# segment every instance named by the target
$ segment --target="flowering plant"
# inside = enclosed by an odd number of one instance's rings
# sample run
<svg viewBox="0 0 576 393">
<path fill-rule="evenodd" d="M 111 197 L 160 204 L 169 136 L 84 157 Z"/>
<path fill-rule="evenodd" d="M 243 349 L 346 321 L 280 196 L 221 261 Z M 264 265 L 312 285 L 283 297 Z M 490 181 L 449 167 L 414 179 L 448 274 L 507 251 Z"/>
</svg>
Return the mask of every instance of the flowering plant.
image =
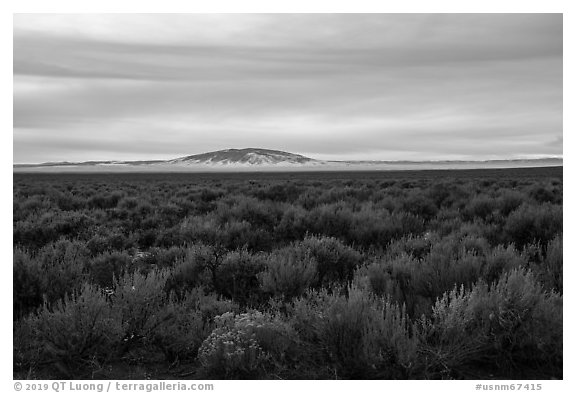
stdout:
<svg viewBox="0 0 576 393">
<path fill-rule="evenodd" d="M 289 349 L 293 330 L 285 323 L 273 316 L 256 311 L 250 311 L 236 316 L 230 311 L 214 318 L 216 327 L 200 348 L 198 357 L 204 369 L 208 374 L 221 376 L 226 378 L 235 377 L 254 377 L 264 373 L 267 368 L 272 367 L 276 363 L 284 360 L 285 352 Z"/>
</svg>

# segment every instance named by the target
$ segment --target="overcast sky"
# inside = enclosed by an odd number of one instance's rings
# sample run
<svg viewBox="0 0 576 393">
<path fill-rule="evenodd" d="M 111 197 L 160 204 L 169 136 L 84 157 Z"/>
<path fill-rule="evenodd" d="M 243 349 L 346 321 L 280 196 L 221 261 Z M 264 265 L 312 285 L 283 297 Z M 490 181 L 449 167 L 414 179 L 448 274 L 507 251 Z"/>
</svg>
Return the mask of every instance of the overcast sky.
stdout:
<svg viewBox="0 0 576 393">
<path fill-rule="evenodd" d="M 109 159 L 163 159 L 227 148 L 256 147 L 278 149 L 322 159 L 379 159 L 383 160 L 480 159 L 562 156 L 562 16 L 558 14 L 257 14 L 241 14 L 41 15 L 21 14 L 14 16 L 14 163 Z"/>
</svg>

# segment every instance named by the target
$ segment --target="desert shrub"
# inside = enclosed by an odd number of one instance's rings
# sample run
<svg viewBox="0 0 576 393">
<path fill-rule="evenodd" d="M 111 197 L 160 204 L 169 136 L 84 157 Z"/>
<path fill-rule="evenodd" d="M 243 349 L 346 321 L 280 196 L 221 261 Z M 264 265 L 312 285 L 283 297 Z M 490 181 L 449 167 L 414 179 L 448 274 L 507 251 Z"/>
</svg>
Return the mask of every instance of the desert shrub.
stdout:
<svg viewBox="0 0 576 393">
<path fill-rule="evenodd" d="M 562 297 L 556 293 L 545 291 L 529 271 L 515 269 L 507 273 L 491 286 L 481 282 L 469 290 L 455 289 L 445 295 L 435 303 L 432 319 L 427 327 L 426 340 L 428 347 L 429 372 L 437 373 L 436 376 L 468 377 L 471 370 L 491 370 L 507 375 L 513 369 L 528 373 L 535 370 L 562 370 L 558 365 L 562 363 Z"/>
<path fill-rule="evenodd" d="M 108 240 L 104 235 L 96 234 L 90 238 L 86 244 L 86 246 L 92 256 L 94 257 L 107 251 L 111 251 Z"/>
<path fill-rule="evenodd" d="M 541 203 L 552 202 L 552 203 L 556 202 L 556 196 L 553 189 L 550 185 L 536 184 L 528 188 L 528 195 L 536 201 L 536 202 Z"/>
<path fill-rule="evenodd" d="M 528 243 L 522 250 L 522 255 L 529 263 L 531 268 L 535 268 L 535 265 L 539 265 L 543 263 L 545 258 L 545 252 L 539 243 Z"/>
<path fill-rule="evenodd" d="M 193 243 L 216 244 L 218 235 L 219 227 L 215 217 L 206 215 L 208 216 L 194 216 L 186 218 L 180 225 L 180 233 L 184 240 Z"/>
<path fill-rule="evenodd" d="M 241 305 L 258 304 L 261 299 L 261 289 L 258 275 L 264 270 L 265 266 L 261 258 L 254 255 L 244 250 L 238 250 L 225 255 L 217 270 L 215 288 L 218 293 L 237 302 Z"/>
<path fill-rule="evenodd" d="M 325 290 L 308 292 L 307 296 L 296 300 L 291 311 L 291 323 L 313 353 L 311 357 L 320 356 L 323 364 L 328 364 L 335 368 L 338 377 L 347 378 L 405 378 L 410 372 L 411 364 L 416 356 L 417 338 L 410 333 L 409 321 L 401 308 L 371 295 L 357 287 L 353 286 L 347 289 L 347 294 L 328 294 Z"/>
<path fill-rule="evenodd" d="M 112 250 L 122 251 L 123 250 L 134 246 L 134 241 L 125 236 L 120 230 L 116 229 L 108 232 L 106 237 L 109 249 Z"/>
<path fill-rule="evenodd" d="M 441 237 L 443 237 L 458 231 L 464 223 L 458 210 L 444 208 L 439 211 L 434 219 L 430 221 L 428 229 L 437 233 Z"/>
<path fill-rule="evenodd" d="M 217 217 L 211 215 L 204 217 L 194 217 L 186 219 L 181 225 L 181 232 L 183 239 L 192 242 L 201 242 L 207 244 L 234 250 L 238 248 L 246 247 L 252 250 L 262 250 L 270 248 L 272 241 L 272 236 L 269 232 L 257 227 L 253 228 L 251 224 L 247 221 L 239 221 L 233 218 L 220 224 Z"/>
<path fill-rule="evenodd" d="M 419 216 L 426 220 L 429 220 L 435 216 L 438 210 L 436 205 L 433 200 L 428 198 L 424 195 L 416 193 L 411 193 L 408 197 L 403 200 L 402 209 L 406 212 L 410 213 L 416 216 Z"/>
<path fill-rule="evenodd" d="M 251 311 L 236 316 L 229 312 L 215 318 L 216 327 L 207 339 L 203 342 L 198 355 L 204 375 L 219 378 L 258 378 L 265 377 L 271 372 L 277 373 L 290 366 L 293 360 L 295 344 L 297 338 L 295 333 L 291 327 L 277 317 L 256 311 Z"/>
<path fill-rule="evenodd" d="M 216 316 L 229 312 L 237 313 L 239 310 L 238 304 L 230 300 L 221 297 L 214 293 L 205 293 L 205 290 L 200 288 L 196 288 L 186 295 L 186 296 L 182 301 L 182 303 L 192 306 L 199 312 L 203 320 L 212 322 Z"/>
<path fill-rule="evenodd" d="M 308 230 L 305 219 L 307 213 L 305 209 L 299 206 L 290 205 L 285 209 L 279 222 L 275 229 L 276 240 L 284 241 L 288 243 L 292 241 L 299 240 L 304 238 Z"/>
<path fill-rule="evenodd" d="M 499 279 L 502 273 L 512 270 L 515 268 L 525 267 L 527 265 L 527 261 L 511 246 L 505 248 L 502 246 L 498 246 L 489 253 L 486 258 L 485 263 L 482 269 L 482 278 L 489 284 Z"/>
<path fill-rule="evenodd" d="M 65 240 L 60 240 L 42 247 L 33 257 L 21 250 L 14 250 L 14 296 L 15 316 L 39 306 L 43 300 L 51 303 L 79 289 L 81 285 L 89 255 L 88 251 L 82 243 Z"/>
<path fill-rule="evenodd" d="M 211 202 L 215 201 L 219 199 L 226 194 L 223 190 L 210 188 L 202 188 L 199 195 L 199 199 L 203 202 Z"/>
<path fill-rule="evenodd" d="M 204 305 L 203 300 L 211 298 L 204 296 L 198 296 L 198 293 L 186 293 L 185 298 L 178 300 L 173 296 L 167 301 L 166 305 L 162 307 L 154 317 L 156 321 L 155 326 L 149 332 L 149 342 L 163 353 L 166 360 L 172 363 L 177 360 L 190 360 L 195 358 L 202 343 L 209 335 L 213 327 L 211 318 L 207 318 L 200 306 L 214 307 L 214 303 Z M 218 312 L 223 309 L 229 311 L 224 307 L 216 307 Z M 223 302 L 216 300 L 217 304 L 221 306 Z"/>
<path fill-rule="evenodd" d="M 42 267 L 45 284 L 44 292 L 48 301 L 52 302 L 78 289 L 83 279 L 85 270 L 89 261 L 89 252 L 82 242 L 65 240 L 61 240 L 43 247 L 36 256 Z"/>
<path fill-rule="evenodd" d="M 418 294 L 416 291 L 416 286 L 414 282 L 416 278 L 417 272 L 421 267 L 421 263 L 405 253 L 394 258 L 375 261 L 357 270 L 355 274 L 355 282 L 380 297 L 384 297 L 399 304 L 406 304 L 411 311 L 414 308 Z"/>
<path fill-rule="evenodd" d="M 94 219 L 82 213 L 74 212 L 49 211 L 38 215 L 34 215 L 28 218 L 28 220 L 16 222 L 14 226 L 13 235 L 14 244 L 19 244 L 33 249 L 37 249 L 62 237 L 72 239 L 83 235 L 87 230 L 94 223 Z"/>
<path fill-rule="evenodd" d="M 121 210 L 128 210 L 128 211 L 136 209 L 138 205 L 138 199 L 134 197 L 123 197 L 118 203 L 117 207 Z"/>
<path fill-rule="evenodd" d="M 181 259 L 177 260 L 174 266 L 171 270 L 171 274 L 166 283 L 166 291 L 169 293 L 173 292 L 177 296 L 182 296 L 187 292 L 198 286 L 207 286 L 213 289 L 217 279 L 217 270 L 222 260 L 222 256 L 212 247 L 200 244 L 196 244 L 188 247 L 185 251 L 185 256 Z"/>
<path fill-rule="evenodd" d="M 107 194 L 95 195 L 88 199 L 88 207 L 95 209 L 110 209 L 115 208 L 123 197 L 123 193 L 117 191 Z"/>
<path fill-rule="evenodd" d="M 67 192 L 55 192 L 49 197 L 52 201 L 60 210 L 65 211 L 69 211 L 78 210 L 85 206 L 85 201 Z"/>
<path fill-rule="evenodd" d="M 463 285 L 468 286 L 480 278 L 483 259 L 476 249 L 480 243 L 476 242 L 477 238 L 466 238 L 462 239 L 446 238 L 446 239 L 433 245 L 430 252 L 420 266 L 420 270 L 416 272 L 419 284 L 415 287 L 420 290 L 422 294 L 432 299 L 442 295 L 445 291 L 449 290 L 455 285 Z M 472 240 L 472 242 L 467 244 L 465 239 Z"/>
<path fill-rule="evenodd" d="M 175 265 L 177 261 L 183 260 L 187 253 L 186 248 L 178 247 L 162 248 L 154 247 L 145 252 L 136 250 L 135 255 L 131 258 L 131 263 L 133 270 L 137 270 L 145 274 L 152 270 L 160 268 L 161 269 L 169 268 Z"/>
<path fill-rule="evenodd" d="M 162 222 L 163 226 L 173 226 L 184 216 L 184 212 L 182 208 L 176 204 L 171 202 L 167 202 L 159 206 L 158 215 L 160 221 Z"/>
<path fill-rule="evenodd" d="M 178 260 L 180 260 L 186 256 L 186 249 L 182 247 L 171 246 L 173 247 L 160 248 L 156 248 L 152 250 L 154 258 L 153 259 L 152 264 L 156 265 L 161 268 L 165 268 L 173 266 Z"/>
<path fill-rule="evenodd" d="M 156 246 L 164 248 L 170 248 L 176 246 L 183 246 L 185 243 L 184 237 L 182 235 L 177 224 L 176 226 L 169 228 L 164 229 L 159 231 L 157 235 L 156 242 Z"/>
<path fill-rule="evenodd" d="M 41 217 L 40 223 L 36 224 L 43 228 L 43 236 L 51 240 L 56 240 L 60 237 L 66 237 L 70 239 L 73 239 L 77 237 L 82 238 L 88 229 L 95 223 L 95 219 L 85 214 L 74 211 L 74 212 L 47 213 Z"/>
<path fill-rule="evenodd" d="M 297 205 L 302 207 L 307 210 L 316 209 L 320 204 L 319 197 L 322 191 L 316 187 L 309 187 L 301 193 L 296 201 Z"/>
<path fill-rule="evenodd" d="M 492 214 L 498 213 L 498 201 L 492 197 L 481 194 L 483 195 L 478 195 L 472 198 L 466 207 L 463 212 L 463 216 L 468 220 L 472 220 L 475 218 L 479 218 L 485 220 L 489 218 Z"/>
<path fill-rule="evenodd" d="M 216 212 L 220 222 L 230 221 L 231 219 L 240 222 L 248 222 L 252 227 L 270 230 L 276 225 L 282 214 L 277 205 L 269 201 L 260 201 L 256 199 L 243 196 L 244 197 L 235 197 L 232 201 L 232 206 L 228 207 L 224 207 L 225 205 L 220 205 Z"/>
<path fill-rule="evenodd" d="M 449 196 L 443 200 L 443 206 L 461 210 L 465 209 L 467 203 L 470 199 L 471 193 L 462 183 L 452 182 L 448 188 L 449 190 Z"/>
<path fill-rule="evenodd" d="M 36 332 L 34 318 L 23 318 L 13 322 L 13 370 L 16 378 L 17 373 L 24 373 L 30 375 L 41 366 L 40 363 L 42 358 L 43 346 Z"/>
<path fill-rule="evenodd" d="M 556 234 L 562 232 L 563 219 L 561 206 L 546 204 L 538 206 L 524 204 L 509 215 L 504 226 L 504 231 L 505 235 L 510 242 L 514 242 L 518 249 L 522 249 L 526 244 L 537 242 L 541 244 L 545 244 L 554 238 Z"/>
<path fill-rule="evenodd" d="M 147 229 L 138 233 L 136 239 L 137 244 L 139 248 L 146 249 L 150 248 L 155 245 L 157 233 L 156 230 L 152 229 Z"/>
<path fill-rule="evenodd" d="M 546 255 L 542 264 L 534 267 L 541 281 L 546 288 L 555 290 L 561 293 L 563 292 L 563 249 L 562 236 L 558 235 L 546 245 Z"/>
<path fill-rule="evenodd" d="M 429 253 L 432 245 L 432 239 L 436 236 L 429 232 L 422 236 L 417 236 L 409 235 L 402 238 L 391 243 L 386 250 L 386 255 L 394 257 L 404 254 L 412 255 L 416 259 L 422 259 Z"/>
<path fill-rule="evenodd" d="M 448 188 L 449 184 L 443 182 L 434 184 L 429 188 L 428 192 L 428 196 L 438 208 L 442 208 L 445 204 L 445 201 L 450 197 L 450 192 Z"/>
<path fill-rule="evenodd" d="M 463 252 L 471 253 L 476 255 L 483 256 L 488 255 L 490 250 L 490 245 L 486 239 L 482 235 L 483 231 L 481 227 L 475 227 L 470 231 L 466 231 L 468 223 L 462 227 L 459 232 L 460 238 L 460 242 L 459 246 L 458 251 Z"/>
<path fill-rule="evenodd" d="M 137 204 L 135 208 L 136 217 L 141 218 L 143 218 L 143 220 L 150 219 L 153 217 L 153 213 L 155 212 L 155 206 L 148 200 L 144 198 L 139 198 Z"/>
<path fill-rule="evenodd" d="M 308 255 L 316 260 L 318 276 L 317 277 L 316 286 L 321 286 L 336 282 L 346 282 L 352 279 L 356 267 L 361 261 L 361 254 L 357 251 L 350 247 L 345 245 L 336 238 L 326 237 L 307 236 L 303 241 L 295 243 L 296 253 L 300 255 Z"/>
<path fill-rule="evenodd" d="M 526 200 L 525 194 L 517 191 L 510 190 L 505 189 L 501 193 L 498 199 L 499 209 L 500 213 L 504 216 L 508 216 L 512 212 L 522 205 Z"/>
<path fill-rule="evenodd" d="M 390 213 L 386 210 L 379 211 L 368 207 L 356 213 L 355 214 L 349 230 L 348 242 L 360 245 L 366 247 L 378 246 L 385 247 L 394 240 L 399 239 L 410 234 L 418 235 L 424 230 L 424 221 L 421 217 L 403 211 Z"/>
<path fill-rule="evenodd" d="M 353 283 L 356 286 L 372 293 L 380 297 L 387 297 L 390 299 L 399 303 L 397 299 L 401 298 L 402 294 L 393 289 L 390 288 L 391 283 L 391 272 L 389 268 L 386 264 L 377 261 L 368 263 L 359 267 L 355 272 Z"/>
<path fill-rule="evenodd" d="M 125 253 L 113 252 L 100 255 L 89 263 L 88 269 L 92 283 L 93 283 L 102 287 L 113 287 L 115 279 L 123 275 L 130 268 L 131 257 Z"/>
<path fill-rule="evenodd" d="M 274 252 L 266 257 L 264 261 L 267 269 L 259 275 L 263 291 L 271 294 L 274 296 L 280 296 L 286 299 L 301 295 L 305 290 L 317 281 L 317 260 L 308 253 L 303 253 L 293 247 L 289 247 Z"/>
<path fill-rule="evenodd" d="M 464 285 L 468 288 L 481 277 L 485 263 L 485 257 L 475 249 L 478 239 L 469 237 L 462 239 L 448 238 L 432 245 L 430 253 L 418 260 L 414 256 L 398 250 L 394 250 L 383 257 L 373 259 L 371 263 L 357 270 L 355 274 L 355 282 L 378 296 L 384 296 L 397 303 L 405 305 L 407 313 L 411 316 L 417 317 L 423 314 L 429 315 L 433 304 L 437 297 L 441 296 L 455 285 Z"/>
<path fill-rule="evenodd" d="M 144 275 L 138 272 L 123 275 L 115 284 L 113 298 L 113 308 L 121 322 L 124 329 L 124 339 L 123 350 L 127 351 L 136 345 L 145 345 L 149 343 L 152 333 L 162 322 L 161 318 L 165 317 L 159 314 L 160 309 L 165 305 L 167 298 L 165 287 L 169 272 L 153 270 L 148 275 Z"/>
<path fill-rule="evenodd" d="M 14 222 L 23 222 L 27 221 L 28 217 L 33 216 L 37 216 L 43 212 L 47 211 L 51 208 L 51 204 L 49 200 L 45 197 L 40 195 L 35 195 L 27 197 L 19 197 L 15 196 L 13 202 L 13 216 Z"/>
<path fill-rule="evenodd" d="M 337 203 L 335 204 L 323 204 L 309 211 L 305 218 L 305 224 L 311 233 L 319 235 L 324 235 L 342 239 L 348 239 L 350 228 L 352 226 L 353 214 L 351 210 L 343 203 Z"/>
<path fill-rule="evenodd" d="M 41 306 L 45 287 L 44 281 L 44 277 L 41 265 L 36 259 L 30 257 L 28 253 L 19 249 L 14 249 L 13 260 L 13 318 L 17 319 L 29 312 Z"/>
<path fill-rule="evenodd" d="M 304 189 L 292 183 L 287 184 L 276 184 L 270 185 L 262 189 L 259 189 L 253 193 L 260 199 L 266 199 L 277 202 L 290 202 L 292 203 L 298 199 L 300 194 Z"/>
<path fill-rule="evenodd" d="M 225 223 L 221 228 L 216 244 L 222 245 L 228 249 L 233 250 L 244 247 L 250 250 L 257 251 L 269 250 L 271 248 L 273 241 L 271 232 L 258 227 L 254 227 L 247 221 L 231 221 Z"/>
<path fill-rule="evenodd" d="M 68 378 L 78 378 L 77 370 L 87 368 L 94 364 L 102 364 L 108 360 L 115 350 L 122 337 L 123 329 L 120 321 L 114 314 L 106 298 L 99 289 L 88 284 L 84 284 L 80 292 L 62 300 L 57 301 L 53 307 L 45 306 L 38 314 L 29 317 L 29 321 L 34 327 L 38 340 L 42 343 L 43 347 L 39 360 L 53 365 L 59 374 Z"/>
</svg>

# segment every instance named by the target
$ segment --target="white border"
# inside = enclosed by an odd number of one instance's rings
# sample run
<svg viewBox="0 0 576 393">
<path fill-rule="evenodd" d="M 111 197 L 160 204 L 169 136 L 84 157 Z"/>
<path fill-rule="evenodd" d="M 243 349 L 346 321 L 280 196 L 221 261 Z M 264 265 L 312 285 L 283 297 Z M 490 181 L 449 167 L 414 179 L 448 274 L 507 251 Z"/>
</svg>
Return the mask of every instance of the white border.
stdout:
<svg viewBox="0 0 576 393">
<path fill-rule="evenodd" d="M 239 13 L 262 12 L 333 12 L 344 13 L 377 12 L 393 13 L 404 12 L 440 13 L 479 12 L 541 12 L 564 13 L 564 130 L 564 162 L 565 170 L 564 189 L 564 213 L 565 217 L 564 240 L 576 239 L 572 224 L 574 216 L 574 183 L 570 176 L 573 171 L 572 147 L 573 139 L 571 132 L 574 127 L 574 75 L 575 25 L 574 8 L 569 0 L 525 1 L 486 0 L 473 2 L 438 0 L 406 0 L 390 2 L 362 0 L 347 1 L 337 0 L 328 1 L 298 0 L 275 2 L 271 0 L 224 0 L 201 1 L 145 0 L 135 1 L 105 0 L 84 2 L 69 0 L 8 0 L 1 4 L 0 22 L 3 59 L 0 63 L 2 79 L 2 122 L 3 126 L 1 149 L 3 190 L 2 195 L 2 248 L 5 258 L 2 264 L 2 296 L 6 323 L 2 325 L 3 354 L 1 358 L 2 384 L 7 391 L 13 391 L 12 372 L 12 332 L 8 320 L 11 314 L 12 272 L 9 253 L 12 248 L 12 167 L 13 157 L 11 132 L 12 122 L 12 100 L 8 86 L 12 86 L 12 13 L 85 13 L 108 12 L 129 13 L 134 12 L 157 13 L 218 13 L 222 12 Z M 239 390 L 289 392 L 299 389 L 326 389 L 342 391 L 378 389 L 451 392 L 470 392 L 475 390 L 473 381 L 316 381 L 246 381 L 242 382 L 222 381 L 216 383 L 218 392 Z M 543 382 L 543 392 L 576 391 L 574 364 L 574 318 L 571 312 L 574 306 L 574 292 L 569 284 L 574 276 L 574 253 L 569 245 L 565 250 L 564 260 L 565 294 L 567 307 L 564 316 L 564 350 L 565 356 L 563 381 L 530 381 L 530 383 Z M 500 384 L 506 381 L 493 381 Z"/>
</svg>

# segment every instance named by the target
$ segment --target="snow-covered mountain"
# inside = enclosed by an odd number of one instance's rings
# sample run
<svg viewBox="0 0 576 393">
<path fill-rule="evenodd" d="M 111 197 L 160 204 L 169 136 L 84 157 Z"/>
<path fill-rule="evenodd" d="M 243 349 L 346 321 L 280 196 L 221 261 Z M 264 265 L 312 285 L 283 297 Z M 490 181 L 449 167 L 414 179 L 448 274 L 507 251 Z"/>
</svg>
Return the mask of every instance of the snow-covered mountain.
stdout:
<svg viewBox="0 0 576 393">
<path fill-rule="evenodd" d="M 192 165 L 199 164 L 215 166 L 262 166 L 286 166 L 311 164 L 318 163 L 319 161 L 300 155 L 281 151 L 255 148 L 246 148 L 244 149 L 229 149 L 200 154 L 183 157 L 167 161 L 167 163 L 174 164 L 187 164 Z"/>
</svg>

